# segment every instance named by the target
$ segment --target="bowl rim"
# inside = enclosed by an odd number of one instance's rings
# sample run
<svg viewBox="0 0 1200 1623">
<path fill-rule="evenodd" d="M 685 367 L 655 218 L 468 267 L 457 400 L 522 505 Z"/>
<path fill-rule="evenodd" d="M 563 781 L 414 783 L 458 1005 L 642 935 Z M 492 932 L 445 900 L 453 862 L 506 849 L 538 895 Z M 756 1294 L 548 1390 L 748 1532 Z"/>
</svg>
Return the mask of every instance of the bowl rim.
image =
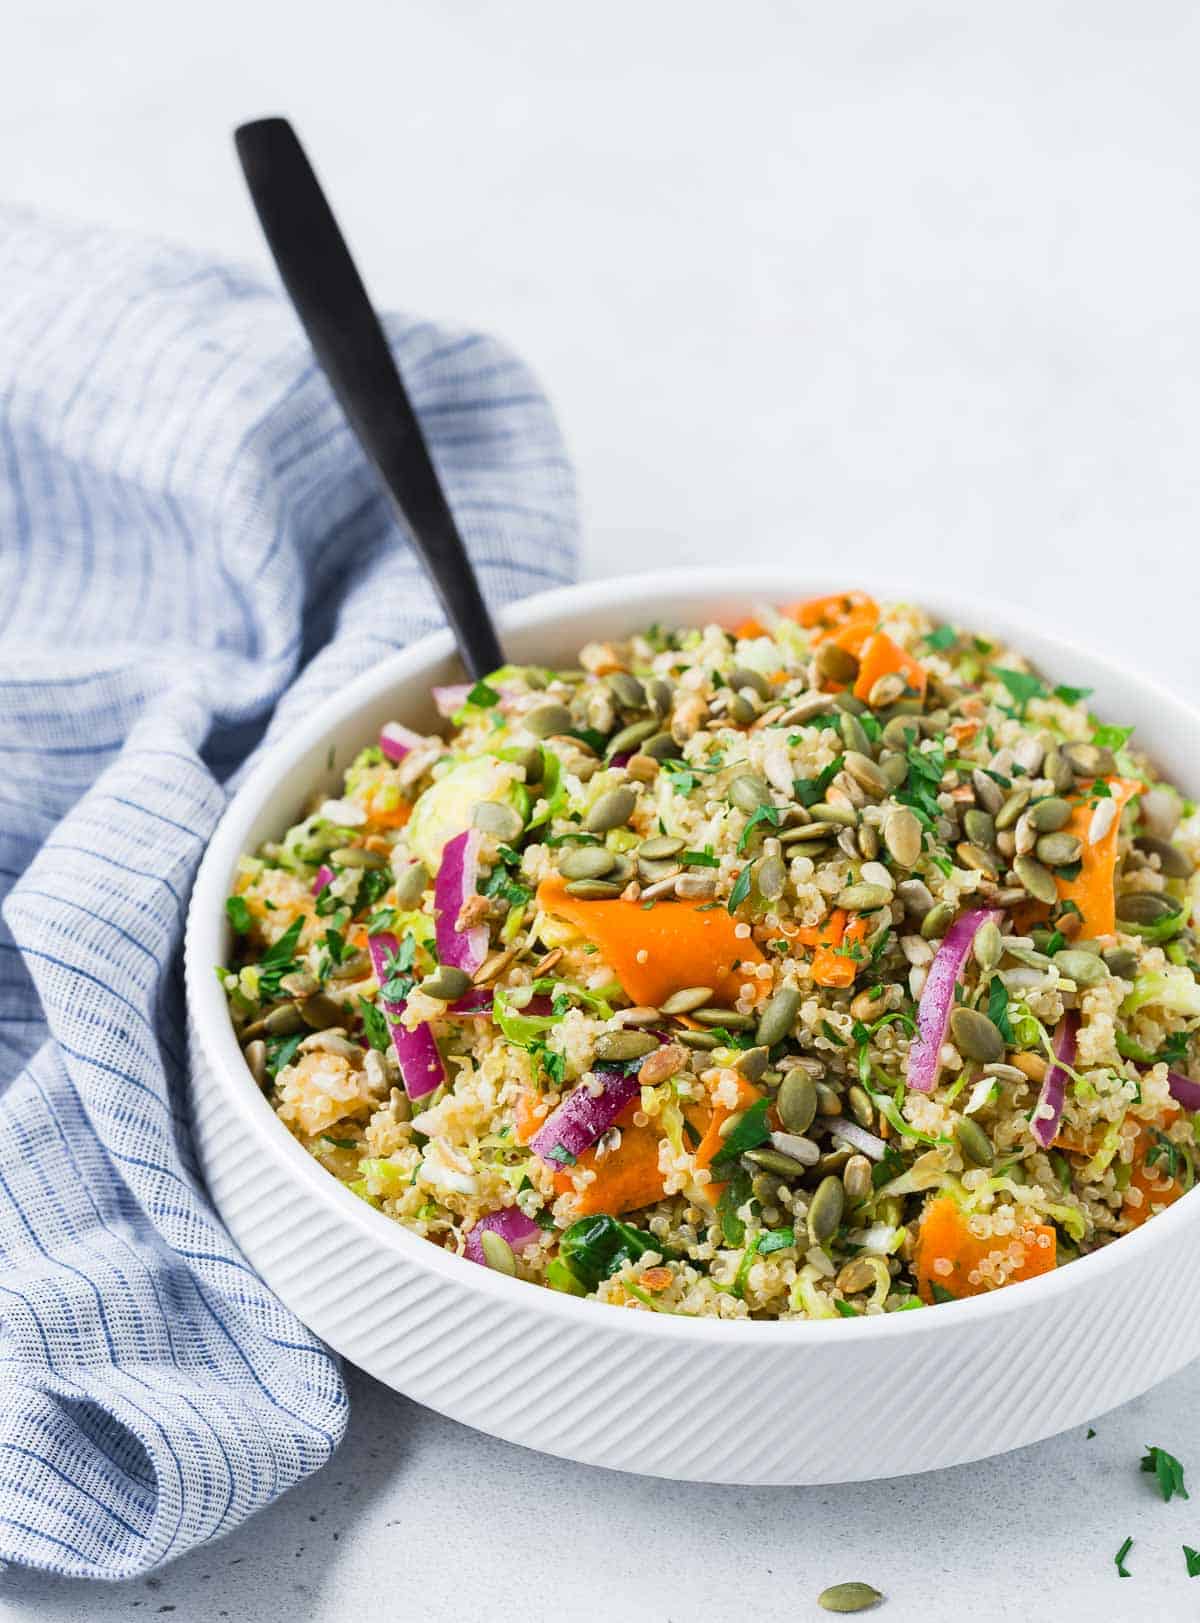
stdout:
<svg viewBox="0 0 1200 1623">
<path fill-rule="evenodd" d="M 252 1080 L 229 1022 L 225 997 L 211 968 L 222 959 L 226 884 L 252 826 L 284 775 L 359 709 L 455 653 L 450 631 L 440 629 L 385 657 L 330 694 L 266 752 L 231 797 L 208 843 L 192 890 L 185 931 L 185 979 L 189 1024 L 226 1096 L 247 1130 L 333 1217 L 352 1224 L 376 1251 L 443 1275 L 449 1284 L 574 1321 L 583 1313 L 596 1330 L 595 1310 L 609 1305 L 534 1286 L 478 1265 L 414 1233 L 357 1197 L 301 1147 Z M 758 1346 L 801 1345 L 835 1335 L 844 1342 L 919 1337 L 1016 1312 L 1031 1312 L 1128 1268 L 1200 1220 L 1200 1193 L 1193 1191 L 1138 1229 L 1065 1267 L 1005 1289 L 939 1305 L 938 1314 L 906 1312 L 830 1320 L 721 1319 L 661 1313 L 626 1314 L 621 1324 L 636 1334 L 687 1341 L 751 1342 Z M 553 622 L 559 614 L 609 611 L 616 619 L 641 597 L 684 596 L 740 599 L 762 604 L 846 589 L 852 570 L 673 568 L 604 577 L 532 594 L 501 610 L 496 617 L 501 631 L 518 632 Z M 1136 689 L 1176 719 L 1200 730 L 1200 711 L 1152 676 L 1133 673 L 1017 604 L 873 576 L 868 590 L 886 601 L 905 602 L 968 624 L 1003 627 L 1018 649 L 1021 633 L 1053 643 L 1065 662 L 1076 656 L 1103 670 L 1115 686 Z"/>
</svg>

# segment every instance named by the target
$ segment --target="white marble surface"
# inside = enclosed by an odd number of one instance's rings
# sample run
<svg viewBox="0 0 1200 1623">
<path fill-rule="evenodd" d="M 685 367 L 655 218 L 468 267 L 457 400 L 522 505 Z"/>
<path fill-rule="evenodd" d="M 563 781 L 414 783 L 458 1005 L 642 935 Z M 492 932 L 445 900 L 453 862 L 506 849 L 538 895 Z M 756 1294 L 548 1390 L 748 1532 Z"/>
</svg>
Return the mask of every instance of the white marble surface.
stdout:
<svg viewBox="0 0 1200 1623">
<path fill-rule="evenodd" d="M 227 137 L 239 118 L 287 110 L 309 143 L 379 300 L 504 333 L 534 362 L 560 408 L 581 473 L 590 573 L 684 562 L 843 556 L 848 580 L 904 572 L 1060 608 L 1064 629 L 1195 690 L 1195 538 L 1200 497 L 1200 348 L 1197 53 L 1200 19 L 1186 3 L 943 5 L 609 0 L 605 7 L 470 0 L 343 0 L 335 8 L 278 0 L 213 0 L 191 8 L 145 0 L 6 0 L 0 48 L 0 195 L 175 235 L 219 254 L 264 260 Z M 807 1618 L 824 1583 L 860 1575 L 889 1592 L 886 1618 L 1194 1617 L 1200 1590 L 1185 1578 L 1181 1544 L 1200 1544 L 1200 1508 L 1159 1502 L 1136 1460 L 1147 1441 L 1171 1448 L 1200 1475 L 1200 1369 L 1194 1368 L 1097 1427 L 976 1467 L 857 1489 L 749 1490 L 658 1484 L 567 1465 L 476 1436 L 357 1378 L 351 1440 L 330 1469 L 221 1545 L 186 1558 L 153 1581 L 106 1590 L 9 1573 L 0 1582 L 0 1616 L 68 1623 L 173 1613 L 173 1621 L 392 1618 L 582 1619 Z M 1124 1584 L 1110 1558 L 1127 1532 L 1137 1539 Z"/>
</svg>

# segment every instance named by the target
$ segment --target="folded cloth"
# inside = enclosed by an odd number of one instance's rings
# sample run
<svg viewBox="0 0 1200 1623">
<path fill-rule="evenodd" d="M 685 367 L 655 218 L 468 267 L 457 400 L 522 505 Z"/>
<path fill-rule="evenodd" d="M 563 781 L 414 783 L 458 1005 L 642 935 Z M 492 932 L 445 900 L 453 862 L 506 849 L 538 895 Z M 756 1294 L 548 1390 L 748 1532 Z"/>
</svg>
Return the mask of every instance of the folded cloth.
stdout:
<svg viewBox="0 0 1200 1623">
<path fill-rule="evenodd" d="M 335 1358 L 289 1314 L 247 1267 L 206 1199 L 188 1136 L 180 941 L 191 880 L 235 774 L 254 750 L 356 672 L 442 622 L 434 599 L 284 301 L 253 277 L 178 250 L 0 209 L 0 1066 L 0 1558 L 72 1575 L 115 1578 L 136 1574 L 232 1527 L 327 1460 L 346 1425 L 346 1397 Z M 400 317 L 387 328 L 489 601 L 495 606 L 572 574 L 576 525 L 571 473 L 549 406 L 523 366 L 491 339 Z"/>
</svg>

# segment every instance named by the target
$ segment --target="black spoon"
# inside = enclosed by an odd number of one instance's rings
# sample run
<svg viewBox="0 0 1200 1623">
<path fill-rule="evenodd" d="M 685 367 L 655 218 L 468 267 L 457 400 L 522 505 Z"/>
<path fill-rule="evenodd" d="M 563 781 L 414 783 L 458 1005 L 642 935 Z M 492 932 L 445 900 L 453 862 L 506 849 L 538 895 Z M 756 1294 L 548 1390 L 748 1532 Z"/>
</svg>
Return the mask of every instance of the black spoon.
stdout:
<svg viewBox="0 0 1200 1623">
<path fill-rule="evenodd" d="M 498 637 L 411 403 L 379 321 L 332 212 L 298 138 L 287 119 L 275 117 L 244 124 L 235 131 L 236 148 L 258 216 L 284 284 L 319 361 L 360 444 L 382 480 L 439 595 L 468 674 L 478 680 L 504 663 Z"/>
</svg>

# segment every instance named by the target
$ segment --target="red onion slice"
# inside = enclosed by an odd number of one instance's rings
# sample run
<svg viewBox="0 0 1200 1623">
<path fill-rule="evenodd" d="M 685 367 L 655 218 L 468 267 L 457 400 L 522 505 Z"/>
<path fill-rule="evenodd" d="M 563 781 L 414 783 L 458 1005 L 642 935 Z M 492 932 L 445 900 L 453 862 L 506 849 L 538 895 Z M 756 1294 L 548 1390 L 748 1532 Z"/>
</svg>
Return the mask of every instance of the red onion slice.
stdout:
<svg viewBox="0 0 1200 1623">
<path fill-rule="evenodd" d="M 928 1093 L 935 1087 L 940 1066 L 940 1050 L 946 1039 L 955 991 L 978 931 L 987 922 L 1001 919 L 999 910 L 977 909 L 965 914 L 953 924 L 940 945 L 928 973 L 917 1012 L 917 1031 L 910 1046 L 907 1068 L 907 1086 L 913 1091 Z"/>
<path fill-rule="evenodd" d="M 434 701 L 440 715 L 450 718 L 466 703 L 470 688 L 469 684 L 454 684 L 452 685 L 434 686 L 431 690 Z"/>
<path fill-rule="evenodd" d="M 322 864 L 318 869 L 313 881 L 311 889 L 311 895 L 316 896 L 335 878 L 334 871 L 328 865 Z"/>
<path fill-rule="evenodd" d="M 388 1024 L 406 1092 L 413 1101 L 426 1097 L 445 1082 L 445 1069 L 431 1029 L 428 1024 L 423 1023 L 411 1031 L 400 1022 L 406 1003 L 385 1001 L 381 996 L 379 1002 Z M 389 977 L 389 965 L 398 948 L 396 937 L 389 931 L 368 937 L 368 948 L 376 975 L 382 987 Z"/>
<path fill-rule="evenodd" d="M 637 1074 L 595 1067 L 592 1074 L 603 1082 L 603 1091 L 595 1096 L 583 1082 L 563 1100 L 530 1141 L 530 1147 L 546 1164 L 561 1167 L 570 1165 L 608 1130 L 624 1108 L 641 1091 Z"/>
<path fill-rule="evenodd" d="M 1200 1083 L 1173 1071 L 1168 1073 L 1168 1083 L 1171 1096 L 1186 1110 L 1190 1112 L 1200 1111 Z"/>
<path fill-rule="evenodd" d="M 448 841 L 443 849 L 434 891 L 438 960 L 473 976 L 486 959 L 489 942 L 489 928 L 484 923 L 460 932 L 456 927 L 456 922 L 465 903 L 476 894 L 479 864 L 478 859 L 482 836 L 479 830 L 470 829 Z"/>
<path fill-rule="evenodd" d="M 425 745 L 427 740 L 420 735 L 396 722 L 388 722 L 381 728 L 378 739 L 378 744 L 384 755 L 394 762 L 400 762 L 412 751 Z"/>
<path fill-rule="evenodd" d="M 1064 1107 L 1067 1073 L 1063 1068 L 1073 1066 L 1076 1055 L 1076 1041 L 1080 1018 L 1076 1011 L 1066 1011 L 1057 1026 L 1052 1042 L 1056 1063 L 1047 1070 L 1031 1121 L 1031 1129 L 1034 1137 L 1042 1148 L 1049 1149 L 1056 1137 Z"/>
<path fill-rule="evenodd" d="M 474 1225 L 467 1237 L 464 1255 L 475 1263 L 487 1266 L 482 1246 L 482 1238 L 485 1231 L 491 1231 L 501 1236 L 517 1255 L 542 1235 L 539 1225 L 514 1206 L 490 1213 Z"/>
</svg>

